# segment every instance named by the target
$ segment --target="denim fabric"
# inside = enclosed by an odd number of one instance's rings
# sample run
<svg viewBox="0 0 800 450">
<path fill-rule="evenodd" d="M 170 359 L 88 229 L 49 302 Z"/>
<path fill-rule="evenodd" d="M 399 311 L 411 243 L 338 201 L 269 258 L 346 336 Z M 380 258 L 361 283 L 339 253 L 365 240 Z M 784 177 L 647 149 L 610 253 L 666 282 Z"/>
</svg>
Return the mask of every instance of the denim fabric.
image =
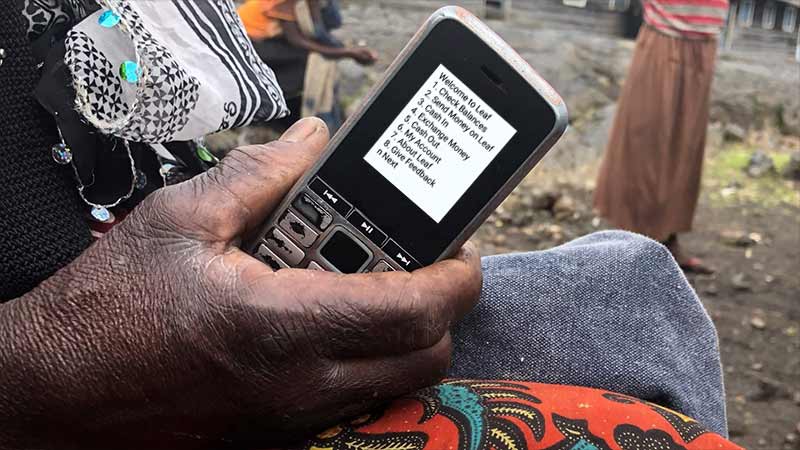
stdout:
<svg viewBox="0 0 800 450">
<path fill-rule="evenodd" d="M 548 251 L 488 257 L 483 259 L 484 281 L 482 296 L 477 308 L 454 328 L 454 362 L 449 376 L 488 379 L 507 379 L 595 387 L 626 394 L 674 409 L 696 419 L 715 432 L 727 437 L 724 390 L 716 330 L 703 306 L 668 251 L 659 243 L 635 234 L 614 231 L 597 233 Z"/>
</svg>

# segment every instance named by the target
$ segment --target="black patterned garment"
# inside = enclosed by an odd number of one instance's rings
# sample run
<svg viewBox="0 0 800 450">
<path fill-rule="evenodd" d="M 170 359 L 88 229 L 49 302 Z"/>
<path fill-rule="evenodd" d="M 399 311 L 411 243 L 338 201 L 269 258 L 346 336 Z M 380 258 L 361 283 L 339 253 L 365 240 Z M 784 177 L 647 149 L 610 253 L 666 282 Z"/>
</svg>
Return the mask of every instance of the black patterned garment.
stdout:
<svg viewBox="0 0 800 450">
<path fill-rule="evenodd" d="M 95 10 L 99 7 L 92 1 L 78 0 L 23 0 L 22 13 L 28 23 L 28 36 L 31 41 L 35 41 L 49 32 L 56 30 L 66 31 L 84 18 L 90 12 Z"/>
<path fill-rule="evenodd" d="M 89 123 L 102 132 L 135 142 L 160 143 L 194 139 L 216 131 L 245 126 L 255 121 L 265 121 L 284 116 L 287 112 L 283 97 L 272 70 L 256 55 L 232 3 L 226 0 L 99 0 L 102 9 L 90 15 L 68 33 L 66 41 L 66 62 L 72 73 L 72 81 L 77 92 L 76 106 Z M 119 72 L 127 63 L 131 77 L 120 77 Z"/>
<path fill-rule="evenodd" d="M 89 228 L 79 209 L 80 205 L 70 170 L 66 167 L 55 164 L 50 156 L 50 146 L 59 138 L 53 121 L 30 94 L 35 87 L 38 79 L 36 63 L 27 34 L 28 26 L 18 12 L 8 8 L 8 0 L 0 0 L 0 79 L 0 155 L 3 159 L 0 169 L 0 303 L 24 294 L 79 255 L 91 243 Z"/>
<path fill-rule="evenodd" d="M 0 168 L 0 302 L 25 293 L 76 257 L 90 242 L 89 228 L 100 233 L 156 189 L 195 176 L 217 163 L 216 157 L 201 145 L 206 134 L 285 116 L 287 107 L 272 70 L 257 57 L 230 0 L 0 0 L 0 153 L 6 162 Z"/>
<path fill-rule="evenodd" d="M 217 161 L 199 142 L 207 134 L 283 117 L 288 113 L 283 95 L 273 72 L 255 53 L 231 0 L 14 0 L 27 22 L 27 33 L 42 70 L 41 79 L 36 94 L 39 101 L 56 119 L 63 139 L 53 151 L 55 160 L 73 167 L 78 190 L 92 216 L 102 222 L 113 222 L 114 214 L 108 212 L 115 207 L 130 209 L 153 190 L 191 177 L 207 169 Z"/>
<path fill-rule="evenodd" d="M 266 121 L 287 115 L 286 104 L 273 72 L 256 54 L 231 1 L 226 0 L 100 0 L 24 0 L 23 14 L 29 21 L 29 36 L 33 42 L 51 33 L 50 46 L 54 46 L 61 36 L 65 37 L 65 62 L 76 92 L 75 105 L 85 120 L 102 133 L 135 142 L 156 143 L 191 140 L 213 132 L 244 126 L 256 121 Z"/>
</svg>

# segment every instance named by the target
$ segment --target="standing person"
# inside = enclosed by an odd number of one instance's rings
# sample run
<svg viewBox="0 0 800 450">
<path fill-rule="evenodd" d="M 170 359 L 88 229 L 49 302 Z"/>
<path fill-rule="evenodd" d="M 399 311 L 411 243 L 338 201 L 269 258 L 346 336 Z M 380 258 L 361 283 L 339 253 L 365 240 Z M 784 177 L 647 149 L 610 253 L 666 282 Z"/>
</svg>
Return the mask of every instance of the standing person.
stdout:
<svg viewBox="0 0 800 450">
<path fill-rule="evenodd" d="M 291 116 L 275 123 L 281 128 L 286 128 L 302 117 L 314 115 L 323 119 L 330 130 L 335 132 L 341 125 L 344 118 L 335 92 L 337 75 L 335 60 L 349 58 L 363 65 L 370 65 L 376 62 L 378 55 L 373 50 L 362 47 L 346 47 L 330 35 L 326 22 L 336 22 L 337 4 L 322 4 L 320 0 L 248 0 L 237 10 L 258 55 L 274 69 L 291 111 Z"/>
<path fill-rule="evenodd" d="M 632 63 L 623 89 L 605 157 L 600 171 L 594 202 L 599 212 L 615 226 L 646 235 L 665 244 L 683 269 L 688 272 L 709 273 L 714 272 L 700 260 L 687 254 L 678 243 L 678 234 L 691 230 L 699 193 L 709 111 L 709 101 L 719 32 L 724 24 L 728 8 L 728 0 L 644 0 L 644 25 L 639 33 Z"/>
</svg>

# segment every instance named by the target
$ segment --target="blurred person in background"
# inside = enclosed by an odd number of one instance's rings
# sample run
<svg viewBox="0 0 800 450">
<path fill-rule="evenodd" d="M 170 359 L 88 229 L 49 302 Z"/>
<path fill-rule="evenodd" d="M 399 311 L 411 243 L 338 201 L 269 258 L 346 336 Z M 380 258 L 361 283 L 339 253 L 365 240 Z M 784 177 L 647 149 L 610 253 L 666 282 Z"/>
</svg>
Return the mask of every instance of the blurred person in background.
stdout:
<svg viewBox="0 0 800 450">
<path fill-rule="evenodd" d="M 330 31 L 341 26 L 341 17 L 338 2 L 334 0 L 247 0 L 238 10 L 239 14 L 259 56 L 273 68 L 292 112 L 290 116 L 276 123 L 279 128 L 287 128 L 301 117 L 314 116 L 322 118 L 333 133 L 343 124 L 344 116 L 336 94 L 337 73 L 335 60 L 349 58 L 363 65 L 372 65 L 377 59 L 377 55 L 373 50 L 363 47 L 348 47 L 331 35 Z"/>
<path fill-rule="evenodd" d="M 713 273 L 713 269 L 684 251 L 678 240 L 678 234 L 691 230 L 699 194 L 709 112 L 709 102 L 715 62 L 718 35 L 727 18 L 728 0 L 643 0 L 644 24 L 639 33 L 631 66 L 622 92 L 604 160 L 599 175 L 594 202 L 599 213 L 617 227 L 646 235 L 665 244 L 685 272 Z"/>
</svg>

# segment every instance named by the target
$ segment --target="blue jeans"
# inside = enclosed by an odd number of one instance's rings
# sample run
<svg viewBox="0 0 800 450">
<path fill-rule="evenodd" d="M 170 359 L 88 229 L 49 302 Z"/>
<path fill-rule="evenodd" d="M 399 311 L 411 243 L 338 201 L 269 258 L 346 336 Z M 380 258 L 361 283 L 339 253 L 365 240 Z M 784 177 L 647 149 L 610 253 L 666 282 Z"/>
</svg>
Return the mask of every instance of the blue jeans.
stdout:
<svg viewBox="0 0 800 450">
<path fill-rule="evenodd" d="M 484 285 L 480 303 L 454 330 L 454 362 L 449 376 L 462 378 L 505 379 L 596 387 L 629 395 L 671 408 L 694 418 L 713 431 L 727 437 L 724 390 L 716 330 L 700 301 L 666 248 L 654 241 L 631 233 L 613 231 L 597 233 L 548 251 L 488 257 L 483 259 Z"/>
</svg>

